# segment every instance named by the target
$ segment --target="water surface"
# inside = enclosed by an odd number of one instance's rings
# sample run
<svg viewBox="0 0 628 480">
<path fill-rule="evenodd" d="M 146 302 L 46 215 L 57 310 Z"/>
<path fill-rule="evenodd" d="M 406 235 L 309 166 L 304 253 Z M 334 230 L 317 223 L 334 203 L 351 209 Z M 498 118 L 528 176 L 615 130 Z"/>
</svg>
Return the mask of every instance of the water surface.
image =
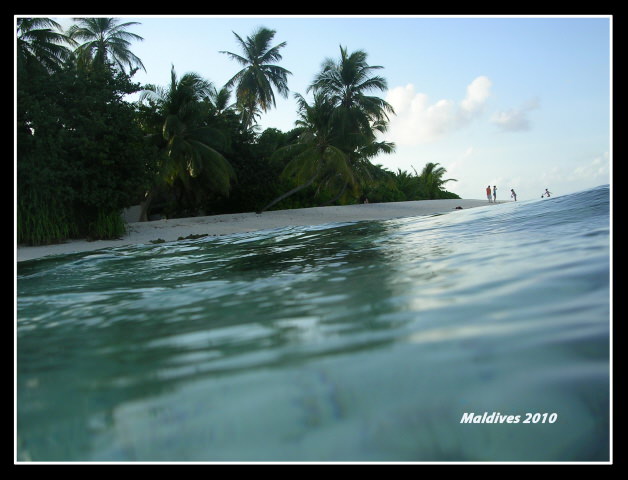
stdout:
<svg viewBox="0 0 628 480">
<path fill-rule="evenodd" d="M 607 461 L 609 457 L 609 190 L 607 186 L 561 197 L 489 206 L 434 216 L 292 228 L 57 256 L 18 263 L 17 293 L 17 453 L 19 461 L 344 461 L 348 462 L 495 461 Z M 460 423 L 465 414 L 482 414 L 520 415 L 519 423 Z M 545 414 L 546 422 L 524 423 L 527 413 Z"/>
</svg>

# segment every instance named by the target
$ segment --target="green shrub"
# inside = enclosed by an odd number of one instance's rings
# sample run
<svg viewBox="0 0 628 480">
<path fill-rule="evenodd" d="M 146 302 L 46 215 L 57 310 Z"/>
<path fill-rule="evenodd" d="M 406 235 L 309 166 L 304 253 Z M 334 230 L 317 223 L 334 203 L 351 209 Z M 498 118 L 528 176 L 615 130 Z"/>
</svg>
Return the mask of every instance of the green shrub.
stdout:
<svg viewBox="0 0 628 480">
<path fill-rule="evenodd" d="M 29 198 L 19 197 L 17 205 L 17 240 L 19 244 L 25 244 L 34 246 L 61 242 L 75 235 L 76 230 L 68 215 L 68 210 L 60 207 L 54 200 L 44 198 L 35 192 L 31 192 Z"/>
<path fill-rule="evenodd" d="M 109 212 L 99 211 L 96 219 L 88 224 L 88 229 L 87 236 L 88 240 L 95 240 L 118 239 L 126 234 L 126 228 L 120 211 L 115 211 Z"/>
</svg>

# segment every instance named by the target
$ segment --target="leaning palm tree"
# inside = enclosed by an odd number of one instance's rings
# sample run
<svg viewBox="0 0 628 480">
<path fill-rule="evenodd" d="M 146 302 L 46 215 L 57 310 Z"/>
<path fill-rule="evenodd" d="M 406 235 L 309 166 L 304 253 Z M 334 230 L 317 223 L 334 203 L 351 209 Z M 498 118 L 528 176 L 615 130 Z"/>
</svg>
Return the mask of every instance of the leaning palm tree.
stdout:
<svg viewBox="0 0 628 480">
<path fill-rule="evenodd" d="M 229 192 L 231 181 L 235 176 L 232 166 L 214 147 L 222 143 L 222 136 L 216 129 L 206 126 L 204 116 L 207 112 L 204 101 L 210 101 L 216 91 L 212 83 L 203 79 L 197 73 L 187 73 L 178 79 L 173 65 L 171 72 L 171 81 L 168 88 L 149 86 L 140 94 L 140 102 L 147 102 L 155 107 L 163 119 L 161 131 L 150 136 L 159 149 L 160 155 L 157 165 L 159 176 L 157 186 L 165 184 L 171 185 L 177 181 L 189 188 L 191 178 L 196 178 L 202 175 L 207 181 L 209 187 L 225 195 Z M 154 192 L 152 190 L 147 193 L 140 220 L 145 220 L 148 208 Z"/>
<path fill-rule="evenodd" d="M 48 72 L 58 70 L 71 55 L 71 50 L 63 44 L 73 45 L 73 41 L 67 36 L 63 34 L 61 26 L 51 18 L 16 18 L 17 34 L 17 44 L 16 59 L 18 76 L 24 73 L 29 66 L 43 67 Z"/>
<path fill-rule="evenodd" d="M 107 62 L 112 62 L 123 72 L 126 67 L 130 70 L 137 67 L 146 70 L 141 60 L 129 50 L 131 41 L 143 41 L 142 37 L 126 30 L 132 26 L 140 24 L 136 22 L 128 22 L 120 24 L 117 18 L 75 18 L 74 21 L 78 23 L 73 25 L 67 31 L 69 38 L 85 42 L 76 49 L 79 60 L 85 64 L 103 65 Z"/>
<path fill-rule="evenodd" d="M 227 82 L 226 87 L 236 87 L 236 96 L 242 115 L 245 128 L 249 128 L 255 119 L 256 107 L 265 112 L 276 105 L 273 86 L 281 96 L 287 98 L 289 91 L 287 84 L 287 78 L 291 72 L 273 63 L 282 60 L 279 50 L 287 45 L 285 41 L 271 48 L 270 44 L 276 31 L 261 27 L 244 41 L 239 35 L 233 32 L 239 45 L 243 51 L 243 55 L 225 51 L 221 51 L 244 67 Z"/>
<path fill-rule="evenodd" d="M 314 103 L 310 106 L 301 95 L 295 94 L 299 109 L 299 118 L 296 122 L 296 126 L 303 129 L 296 143 L 279 149 L 273 155 L 273 159 L 289 159 L 281 177 L 294 181 L 297 186 L 274 200 L 257 213 L 261 213 L 282 200 L 310 186 L 317 180 L 328 182 L 332 179 L 340 179 L 343 183 L 352 185 L 356 182 L 351 168 L 349 155 L 338 146 L 342 142 L 334 127 L 332 119 L 334 108 L 321 94 L 314 94 Z"/>
</svg>

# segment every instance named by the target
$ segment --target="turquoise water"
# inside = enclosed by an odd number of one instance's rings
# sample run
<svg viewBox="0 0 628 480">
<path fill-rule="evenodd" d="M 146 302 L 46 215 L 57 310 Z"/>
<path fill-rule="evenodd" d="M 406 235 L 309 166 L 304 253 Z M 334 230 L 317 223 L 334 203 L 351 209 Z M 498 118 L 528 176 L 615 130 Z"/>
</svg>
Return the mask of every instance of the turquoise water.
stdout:
<svg viewBox="0 0 628 480">
<path fill-rule="evenodd" d="M 476 208 L 435 216 L 293 228 L 58 256 L 18 263 L 17 289 L 17 457 L 19 461 L 97 461 L 240 462 L 605 461 L 609 460 L 609 353 L 610 317 L 609 186 L 605 186 L 572 195 Z M 480 419 L 484 413 L 519 416 L 519 423 L 461 423 L 463 417 Z"/>
</svg>

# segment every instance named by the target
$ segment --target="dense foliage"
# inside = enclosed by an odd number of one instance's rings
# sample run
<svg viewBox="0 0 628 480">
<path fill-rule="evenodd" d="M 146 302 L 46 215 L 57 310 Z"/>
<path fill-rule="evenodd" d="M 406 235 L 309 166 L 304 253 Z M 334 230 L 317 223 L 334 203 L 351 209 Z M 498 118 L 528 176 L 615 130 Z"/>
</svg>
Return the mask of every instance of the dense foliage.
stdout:
<svg viewBox="0 0 628 480">
<path fill-rule="evenodd" d="M 133 67 L 143 68 L 141 61 L 130 52 L 130 41 L 142 38 L 127 31 L 134 23 L 121 24 L 114 19 L 80 19 L 65 35 L 51 19 L 17 19 L 17 197 L 18 243 L 36 244 L 59 242 L 71 238 L 116 238 L 124 234 L 123 208 L 142 203 L 145 219 L 241 212 L 363 202 L 380 202 L 460 197 L 445 190 L 444 169 L 428 162 L 421 173 L 391 172 L 369 161 L 378 154 L 394 152 L 394 144 L 375 141 L 376 133 L 385 131 L 392 108 L 378 97 L 368 95 L 369 90 L 385 91 L 386 81 L 373 73 L 382 67 L 370 66 L 363 51 L 351 53 L 341 47 L 339 60 L 327 60 L 312 84 L 313 102 L 297 94 L 299 119 L 294 129 L 286 133 L 272 128 L 259 132 L 255 118 L 274 105 L 273 87 L 282 95 L 287 94 L 287 70 L 271 63 L 282 60 L 278 50 L 286 45 L 269 46 L 275 32 L 262 27 L 245 41 L 235 34 L 247 57 L 225 52 L 245 67 L 224 87 L 218 89 L 209 81 L 191 72 L 178 76 L 173 65 L 171 84 L 164 87 L 132 83 Z M 236 103 L 229 104 L 231 86 L 236 87 Z M 261 65 L 255 86 L 249 74 Z M 127 102 L 128 95 L 140 92 L 140 101 Z M 245 47 L 256 44 L 256 52 Z"/>
<path fill-rule="evenodd" d="M 138 125 L 133 105 L 122 100 L 123 96 L 138 89 L 124 74 L 114 74 L 108 69 L 82 71 L 69 67 L 50 75 L 43 73 L 30 75 L 29 82 L 18 82 L 17 123 L 18 241 L 33 244 L 49 243 L 73 237 L 114 238 L 124 233 L 124 225 L 120 218 L 121 209 L 137 202 L 151 177 L 151 148 L 143 139 L 143 134 Z"/>
</svg>

